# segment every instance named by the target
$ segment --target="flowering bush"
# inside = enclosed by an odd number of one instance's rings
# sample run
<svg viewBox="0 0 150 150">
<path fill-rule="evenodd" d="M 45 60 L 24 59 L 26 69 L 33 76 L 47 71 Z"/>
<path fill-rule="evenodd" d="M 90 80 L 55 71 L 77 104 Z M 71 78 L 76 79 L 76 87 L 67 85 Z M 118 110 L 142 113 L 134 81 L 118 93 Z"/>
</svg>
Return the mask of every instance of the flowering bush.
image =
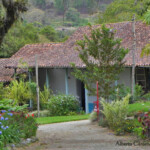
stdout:
<svg viewBox="0 0 150 150">
<path fill-rule="evenodd" d="M 32 136 L 36 136 L 37 126 L 35 119 L 34 120 L 34 115 L 27 117 L 22 113 L 9 112 L 4 110 L 2 110 L 0 114 L 0 149 L 2 149 L 8 144 L 12 143 L 16 143 L 20 142 L 21 138 L 28 138 Z"/>
<path fill-rule="evenodd" d="M 1 111 L 2 114 L 0 114 L 0 149 L 4 149 L 2 148 L 5 147 L 7 144 L 12 143 L 18 143 L 22 137 L 22 134 L 20 134 L 19 127 L 17 124 L 10 124 L 10 118 L 14 115 L 11 113 L 9 113 L 5 111 Z"/>
</svg>

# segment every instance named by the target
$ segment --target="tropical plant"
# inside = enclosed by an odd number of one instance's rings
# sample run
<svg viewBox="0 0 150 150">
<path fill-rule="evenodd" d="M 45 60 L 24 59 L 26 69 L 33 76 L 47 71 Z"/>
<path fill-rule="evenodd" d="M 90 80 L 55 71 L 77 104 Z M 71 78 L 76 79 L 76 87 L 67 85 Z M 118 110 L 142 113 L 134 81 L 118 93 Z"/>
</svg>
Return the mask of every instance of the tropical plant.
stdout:
<svg viewBox="0 0 150 150">
<path fill-rule="evenodd" d="M 8 98 L 14 100 L 14 103 L 17 105 L 21 104 L 25 104 L 31 97 L 31 92 L 30 92 L 28 84 L 22 80 L 18 81 L 17 80 L 13 80 L 10 85 L 11 86 L 7 86 L 6 89 L 6 95 L 5 93 L 6 98 Z"/>
<path fill-rule="evenodd" d="M 37 93 L 36 88 L 37 86 L 35 82 L 26 82 L 28 88 L 29 88 L 31 98 L 30 96 L 30 98 L 34 100 L 36 99 L 36 95 Z"/>
<path fill-rule="evenodd" d="M 120 134 L 120 133 L 124 132 L 124 126 L 125 120 L 127 116 L 128 112 L 128 107 L 130 95 L 128 94 L 127 96 L 122 99 L 124 100 L 117 100 L 110 103 L 105 102 L 104 98 L 101 102 L 102 106 L 103 106 L 103 110 L 101 111 L 104 115 L 107 122 L 108 122 L 108 126 L 116 132 L 116 134 Z"/>
<path fill-rule="evenodd" d="M 51 98 L 53 94 L 51 90 L 50 89 L 45 86 L 47 85 L 44 85 L 44 90 L 42 91 L 40 91 L 40 99 L 43 103 L 47 103 L 50 98 Z"/>
<path fill-rule="evenodd" d="M 141 86 L 137 84 L 135 86 L 135 96 L 134 97 L 135 101 L 137 101 L 141 100 L 144 94 L 144 90 L 143 90 L 142 86 Z"/>
<path fill-rule="evenodd" d="M 146 14 L 144 16 L 144 21 L 148 24 L 150 24 L 150 10 L 148 10 Z"/>
<path fill-rule="evenodd" d="M 115 39 L 114 34 L 115 36 L 115 32 L 110 29 L 105 27 L 105 25 L 104 24 L 101 28 L 93 29 L 93 31 L 91 27 L 91 36 L 89 37 L 85 36 L 84 40 L 79 41 L 77 42 L 78 46 L 77 49 L 79 52 L 79 56 L 80 58 L 86 66 L 85 70 L 78 69 L 73 63 L 72 66 L 74 67 L 74 71 L 73 75 L 78 79 L 82 81 L 87 86 L 85 87 L 89 90 L 90 94 L 95 95 L 96 93 L 96 89 L 95 87 L 94 89 L 92 85 L 96 83 L 97 80 L 99 83 L 99 95 L 107 100 L 109 99 L 112 94 L 116 89 L 116 87 L 112 86 L 118 78 L 121 71 L 123 71 L 124 65 L 123 60 L 128 51 L 127 49 L 121 48 L 121 40 L 119 39 Z"/>
<path fill-rule="evenodd" d="M 97 112 L 93 111 L 90 115 L 90 117 L 89 118 L 91 122 L 93 122 L 97 120 Z"/>
<path fill-rule="evenodd" d="M 3 99 L 4 97 L 4 90 L 3 83 L 0 83 L 0 99 Z"/>
<path fill-rule="evenodd" d="M 45 86 L 47 85 L 44 85 L 44 90 L 42 91 L 40 91 L 40 99 L 41 103 L 40 103 L 42 111 L 43 109 L 47 109 L 47 102 L 49 101 L 53 94 L 52 90 L 50 90 L 50 89 Z"/>
</svg>

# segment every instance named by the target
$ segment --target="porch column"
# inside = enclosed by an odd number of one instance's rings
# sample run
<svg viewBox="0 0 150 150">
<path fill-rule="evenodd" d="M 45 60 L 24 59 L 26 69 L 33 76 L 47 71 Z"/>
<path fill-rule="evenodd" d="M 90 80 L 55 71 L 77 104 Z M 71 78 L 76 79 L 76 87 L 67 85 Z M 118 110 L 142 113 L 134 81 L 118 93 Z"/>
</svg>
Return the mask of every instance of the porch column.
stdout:
<svg viewBox="0 0 150 150">
<path fill-rule="evenodd" d="M 69 93 L 68 86 L 68 69 L 66 67 L 65 72 L 65 83 L 66 95 L 70 94 Z"/>
<path fill-rule="evenodd" d="M 29 74 L 29 81 L 31 84 L 31 73 L 30 70 L 28 76 Z M 29 104 L 30 108 L 32 108 L 32 100 L 31 98 Z"/>
<path fill-rule="evenodd" d="M 14 68 L 14 81 L 16 78 L 16 74 L 17 70 L 18 69 Z"/>
<path fill-rule="evenodd" d="M 86 109 L 85 107 L 86 113 L 87 115 L 89 112 L 89 108 L 88 95 L 88 91 L 85 87 L 85 103 Z"/>
<path fill-rule="evenodd" d="M 116 87 L 118 85 L 118 81 L 116 79 L 115 84 Z"/>
<path fill-rule="evenodd" d="M 49 78 L 48 69 L 46 69 L 46 86 L 49 90 Z"/>
</svg>

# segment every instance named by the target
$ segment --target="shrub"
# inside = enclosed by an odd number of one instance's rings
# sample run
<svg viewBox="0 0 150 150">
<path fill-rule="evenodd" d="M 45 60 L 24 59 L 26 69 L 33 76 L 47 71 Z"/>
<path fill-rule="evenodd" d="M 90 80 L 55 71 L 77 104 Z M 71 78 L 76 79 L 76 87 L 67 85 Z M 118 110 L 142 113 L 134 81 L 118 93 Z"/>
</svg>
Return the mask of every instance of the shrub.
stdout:
<svg viewBox="0 0 150 150">
<path fill-rule="evenodd" d="M 143 95 L 144 95 L 144 93 L 143 89 L 141 85 L 136 84 L 135 87 L 135 91 L 134 96 L 135 94 L 134 98 L 136 102 L 137 101 L 141 100 Z"/>
<path fill-rule="evenodd" d="M 99 126 L 106 127 L 108 127 L 108 123 L 106 119 L 104 118 L 100 118 L 99 122 Z"/>
<path fill-rule="evenodd" d="M 90 115 L 90 117 L 89 118 L 91 122 L 93 122 L 97 120 L 97 112 L 93 111 Z"/>
<path fill-rule="evenodd" d="M 24 133 L 24 138 L 29 138 L 33 136 L 36 136 L 36 132 L 38 127 L 35 118 L 34 120 L 34 115 L 32 114 L 31 116 L 29 115 L 25 117 L 27 119 L 25 119 L 23 124 L 22 125 L 22 130 Z"/>
<path fill-rule="evenodd" d="M 128 107 L 130 95 L 128 95 L 122 100 L 118 100 L 111 102 L 113 103 L 108 103 L 103 100 L 101 103 L 102 103 L 103 109 L 102 113 L 104 114 L 105 118 L 108 123 L 108 126 L 116 132 L 116 134 L 120 134 L 120 133 L 124 132 L 124 126 L 123 128 L 128 112 Z"/>
<path fill-rule="evenodd" d="M 125 120 L 124 125 L 123 123 L 123 127 L 124 131 L 129 133 L 133 132 L 134 129 L 136 125 L 134 120 Z"/>
<path fill-rule="evenodd" d="M 47 103 L 49 99 L 50 99 L 53 94 L 52 90 L 51 90 L 44 85 L 44 90 L 42 91 L 40 91 L 40 98 L 41 104 L 40 102 L 41 107 L 40 107 L 43 111 L 43 109 L 47 109 Z"/>
<path fill-rule="evenodd" d="M 10 85 L 10 87 L 9 85 L 6 89 L 6 95 L 5 93 L 6 98 L 12 99 L 14 100 L 16 104 L 23 104 L 28 101 L 31 97 L 31 93 L 29 89 L 28 83 L 24 82 L 23 80 L 17 81 L 18 80 L 13 80 Z"/>
<path fill-rule="evenodd" d="M 76 11 L 78 10 L 74 8 L 69 8 L 66 12 L 66 19 L 70 21 L 77 22 L 79 21 L 80 17 L 80 12 Z"/>
<path fill-rule="evenodd" d="M 45 35 L 47 39 L 48 39 L 53 42 L 57 41 L 58 40 L 58 36 L 57 33 L 53 27 L 49 26 L 46 26 L 41 29 L 40 34 Z"/>
<path fill-rule="evenodd" d="M 123 85 L 120 85 L 111 96 L 110 99 L 113 100 L 119 99 L 120 100 L 124 98 L 124 97 L 130 93 L 131 93 L 131 89 L 130 88 Z"/>
<path fill-rule="evenodd" d="M 48 103 L 48 109 L 51 116 L 58 116 L 67 115 L 71 112 L 79 112 L 80 107 L 79 106 L 79 102 L 77 98 L 73 96 L 69 95 L 55 95 L 51 97 Z"/>
<path fill-rule="evenodd" d="M 143 128 L 141 127 L 135 127 L 137 128 L 133 128 L 135 129 L 133 130 L 135 135 L 140 138 L 144 139 L 145 137 L 145 135 L 143 133 Z"/>
</svg>

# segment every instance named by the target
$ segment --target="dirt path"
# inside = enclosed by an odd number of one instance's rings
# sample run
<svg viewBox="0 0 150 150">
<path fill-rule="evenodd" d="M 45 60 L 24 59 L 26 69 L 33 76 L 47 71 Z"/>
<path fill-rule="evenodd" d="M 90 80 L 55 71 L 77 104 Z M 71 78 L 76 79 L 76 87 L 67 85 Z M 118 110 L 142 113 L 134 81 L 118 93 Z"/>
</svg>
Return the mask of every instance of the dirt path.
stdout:
<svg viewBox="0 0 150 150">
<path fill-rule="evenodd" d="M 60 123 L 40 126 L 38 130 L 37 137 L 39 138 L 39 142 L 33 144 L 28 147 L 23 148 L 18 150 L 70 150 L 149 150 L 150 146 L 142 146 L 144 147 L 134 146 L 133 141 L 134 143 L 134 141 L 133 137 L 125 136 L 116 136 L 110 131 L 106 128 L 102 128 L 97 125 L 95 125 L 91 124 L 88 120 L 83 120 L 85 121 L 77 121 L 64 123 Z M 121 146 L 117 145 L 117 141 L 121 141 L 123 143 L 127 145 L 125 146 Z M 138 145 L 137 143 L 134 144 Z M 126 146 L 128 145 L 130 145 L 131 146 Z"/>
</svg>

